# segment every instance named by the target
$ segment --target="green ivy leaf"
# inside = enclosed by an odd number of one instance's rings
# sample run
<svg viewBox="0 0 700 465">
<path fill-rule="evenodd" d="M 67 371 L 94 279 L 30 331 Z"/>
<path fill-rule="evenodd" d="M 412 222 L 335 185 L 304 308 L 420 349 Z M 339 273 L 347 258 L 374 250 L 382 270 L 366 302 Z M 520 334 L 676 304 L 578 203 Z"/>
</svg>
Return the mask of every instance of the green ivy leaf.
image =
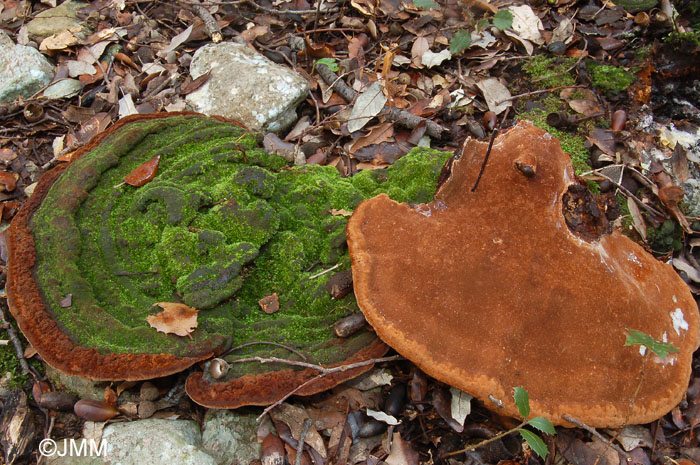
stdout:
<svg viewBox="0 0 700 465">
<path fill-rule="evenodd" d="M 432 0 L 414 0 L 413 3 L 414 6 L 423 10 L 434 9 L 439 9 L 439 5 L 435 2 Z"/>
<path fill-rule="evenodd" d="M 530 413 L 529 396 L 526 390 L 521 387 L 514 387 L 514 400 L 517 408 L 523 418 L 527 419 Z"/>
<path fill-rule="evenodd" d="M 554 427 L 550 421 L 542 417 L 536 417 L 529 420 L 528 424 L 537 429 L 547 434 L 556 434 Z"/>
<path fill-rule="evenodd" d="M 455 33 L 450 41 L 449 51 L 454 55 L 456 55 L 460 53 L 471 45 L 471 33 L 464 30 L 460 30 L 456 33 Z"/>
<path fill-rule="evenodd" d="M 532 450 L 544 460 L 549 452 L 547 447 L 543 440 L 536 434 L 530 431 L 523 429 L 519 431 L 523 438 L 527 443 Z"/>
<path fill-rule="evenodd" d="M 317 64 L 325 64 L 332 71 L 337 72 L 339 68 L 334 58 L 322 58 L 317 60 Z"/>
<path fill-rule="evenodd" d="M 638 345 L 642 345 L 656 354 L 659 358 L 663 359 L 670 353 L 675 353 L 679 351 L 679 348 L 672 345 L 672 344 L 658 340 L 647 334 L 636 330 L 626 329 L 627 333 L 625 344 L 625 346 Z"/>
<path fill-rule="evenodd" d="M 500 10 L 493 16 L 493 22 L 494 26 L 500 30 L 504 30 L 510 28 L 513 23 L 513 16 L 511 12 L 507 10 Z"/>
</svg>

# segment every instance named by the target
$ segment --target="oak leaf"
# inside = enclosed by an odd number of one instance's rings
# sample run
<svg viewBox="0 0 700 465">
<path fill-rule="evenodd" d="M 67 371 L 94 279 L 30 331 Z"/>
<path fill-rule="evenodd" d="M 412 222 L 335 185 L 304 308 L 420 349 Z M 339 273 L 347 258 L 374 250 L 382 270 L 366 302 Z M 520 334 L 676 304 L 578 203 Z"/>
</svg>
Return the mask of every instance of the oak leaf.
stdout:
<svg viewBox="0 0 700 465">
<path fill-rule="evenodd" d="M 180 336 L 189 336 L 191 339 L 191 334 L 198 325 L 197 318 L 198 310 L 181 303 L 165 302 L 161 302 L 153 304 L 165 309 L 158 314 L 149 316 L 146 318 L 149 325 L 158 331 L 167 334 L 171 333 Z"/>
</svg>

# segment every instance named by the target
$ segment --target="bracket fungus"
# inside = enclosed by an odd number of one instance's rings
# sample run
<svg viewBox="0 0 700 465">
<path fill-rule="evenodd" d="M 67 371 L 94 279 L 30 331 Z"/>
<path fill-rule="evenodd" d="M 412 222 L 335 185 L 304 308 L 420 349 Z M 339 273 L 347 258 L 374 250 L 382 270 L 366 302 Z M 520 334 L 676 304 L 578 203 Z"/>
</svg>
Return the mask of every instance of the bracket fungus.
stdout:
<svg viewBox="0 0 700 465">
<path fill-rule="evenodd" d="M 274 357 L 305 362 L 327 366 L 372 359 L 385 354 L 387 347 L 366 329 L 342 340 L 333 334 L 333 323 L 358 310 L 353 295 L 333 300 L 326 290 L 329 274 L 313 275 L 334 265 L 349 269 L 345 235 L 346 217 L 332 215 L 331 210 L 351 210 L 363 199 L 384 191 L 401 200 L 428 201 L 447 155 L 417 153 L 389 168 L 344 180 L 332 166 L 288 167 L 284 159 L 261 151 L 254 136 L 227 120 L 190 113 L 170 113 L 127 117 L 80 149 L 69 164 L 57 167 L 43 176 L 31 197 L 14 219 L 7 235 L 9 263 L 8 294 L 10 308 L 24 334 L 47 363 L 65 373 L 97 380 L 139 380 L 172 374 L 235 347 L 225 358 L 232 368 L 216 379 L 195 372 L 187 382 L 187 391 L 196 402 L 222 408 L 270 404 L 317 373 L 312 370 L 280 363 L 236 362 L 237 358 Z M 187 337 L 155 331 L 147 320 L 161 310 L 155 303 L 177 303 L 196 309 L 197 322 L 188 325 Z M 369 364 L 308 385 L 301 394 L 315 393 L 372 368 Z M 142 182 L 125 185 L 123 179 L 154 159 L 157 163 Z M 269 315 L 260 309 L 259 299 L 277 293 L 280 310 Z"/>
<path fill-rule="evenodd" d="M 433 377 L 480 398 L 489 408 L 513 416 L 519 416 L 511 395 L 514 387 L 524 387 L 530 395 L 532 415 L 544 416 L 555 424 L 572 426 L 562 417 L 566 414 L 594 427 L 650 422 L 666 413 L 680 402 L 690 378 L 692 352 L 699 346 L 698 307 L 687 287 L 670 266 L 656 260 L 636 243 L 616 231 L 581 236 L 569 229 L 563 209 L 564 198 L 575 181 L 571 161 L 549 134 L 523 121 L 496 139 L 485 172 L 477 191 L 471 192 L 488 144 L 470 139 L 431 202 L 412 206 L 380 195 L 359 204 L 347 226 L 356 298 L 367 319 L 382 339 Z M 680 349 L 662 360 L 640 346 L 625 346 L 627 329 L 638 330 Z"/>
</svg>

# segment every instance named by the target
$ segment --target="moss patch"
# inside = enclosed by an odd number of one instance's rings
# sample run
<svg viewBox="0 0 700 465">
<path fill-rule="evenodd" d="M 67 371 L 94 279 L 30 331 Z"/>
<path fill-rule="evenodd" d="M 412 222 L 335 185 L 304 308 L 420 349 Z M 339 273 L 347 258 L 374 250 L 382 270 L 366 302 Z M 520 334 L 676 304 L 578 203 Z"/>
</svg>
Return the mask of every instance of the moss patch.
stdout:
<svg viewBox="0 0 700 465">
<path fill-rule="evenodd" d="M 547 57 L 543 55 L 536 55 L 523 66 L 524 71 L 532 78 L 534 86 L 540 89 L 562 86 L 575 85 L 575 78 L 572 71 L 566 71 L 576 64 L 576 58 L 569 58 Z"/>
<path fill-rule="evenodd" d="M 587 68 L 591 76 L 591 81 L 594 86 L 606 92 L 619 92 L 624 90 L 635 81 L 635 76 L 622 68 L 609 65 L 604 65 L 589 61 L 587 64 Z"/>
<path fill-rule="evenodd" d="M 234 346 L 257 341 L 282 342 L 307 353 L 320 363 L 342 360 L 333 349 L 332 325 L 337 319 L 358 309 L 352 295 L 333 301 L 325 289 L 330 273 L 310 280 L 312 275 L 339 262 L 342 270 L 350 267 L 345 244 L 346 217 L 331 215 L 330 209 L 353 210 L 361 200 L 384 191 L 399 201 L 420 202 L 431 200 L 441 167 L 450 155 L 419 148 L 387 169 L 360 173 L 353 178 L 341 178 L 335 168 L 319 166 L 287 167 L 283 159 L 258 150 L 255 139 L 235 126 L 208 118 L 189 115 L 141 121 L 126 125 L 70 166 L 56 182 L 31 220 L 38 256 L 37 277 L 47 304 L 68 335 L 81 346 L 96 348 L 103 353 L 170 353 L 180 357 L 227 337 Z M 156 332 L 146 324 L 146 317 L 161 310 L 152 305 L 159 301 L 184 302 L 201 309 L 193 340 Z M 160 153 L 160 165 L 156 177 L 143 187 L 117 186 L 128 173 Z M 280 311 L 269 316 L 260 310 L 258 300 L 273 293 L 279 295 Z M 70 293 L 73 303 L 64 309 L 59 303 Z M 354 349 L 367 342 L 358 337 Z M 276 355 L 289 356 L 281 348 Z"/>
</svg>

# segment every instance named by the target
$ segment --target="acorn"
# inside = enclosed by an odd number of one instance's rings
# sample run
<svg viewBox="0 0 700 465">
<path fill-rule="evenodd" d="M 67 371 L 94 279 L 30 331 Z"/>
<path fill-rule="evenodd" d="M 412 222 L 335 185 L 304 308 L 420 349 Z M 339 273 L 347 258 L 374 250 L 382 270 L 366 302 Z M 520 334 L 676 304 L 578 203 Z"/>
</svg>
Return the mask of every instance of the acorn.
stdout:
<svg viewBox="0 0 700 465">
<path fill-rule="evenodd" d="M 208 370 L 210 375 L 215 379 L 219 379 L 226 375 L 226 374 L 230 369 L 230 364 L 223 359 L 219 358 L 213 358 L 209 364 Z"/>
</svg>

